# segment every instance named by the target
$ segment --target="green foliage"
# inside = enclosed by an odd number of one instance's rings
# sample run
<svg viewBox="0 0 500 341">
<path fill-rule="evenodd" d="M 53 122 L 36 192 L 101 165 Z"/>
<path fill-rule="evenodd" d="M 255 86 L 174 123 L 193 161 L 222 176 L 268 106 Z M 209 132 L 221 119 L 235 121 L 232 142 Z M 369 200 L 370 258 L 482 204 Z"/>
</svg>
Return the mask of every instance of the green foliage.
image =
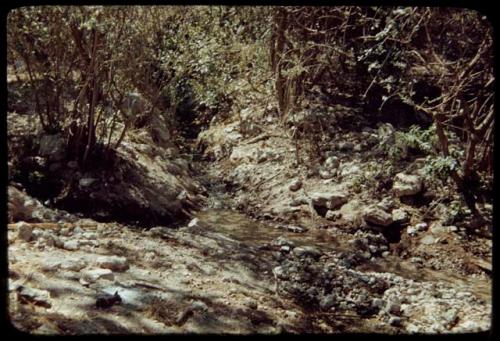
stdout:
<svg viewBox="0 0 500 341">
<path fill-rule="evenodd" d="M 450 177 L 451 172 L 458 168 L 458 164 L 457 160 L 450 156 L 446 157 L 440 156 L 428 156 L 426 159 L 426 163 L 423 169 L 424 173 L 430 177 L 439 179 L 444 182 Z"/>
<path fill-rule="evenodd" d="M 410 127 L 409 131 L 405 132 L 397 131 L 394 135 L 394 140 L 384 145 L 390 158 L 396 161 L 406 158 L 411 150 L 426 155 L 436 153 L 437 139 L 434 125 L 427 129 L 423 129 L 415 125 Z"/>
</svg>

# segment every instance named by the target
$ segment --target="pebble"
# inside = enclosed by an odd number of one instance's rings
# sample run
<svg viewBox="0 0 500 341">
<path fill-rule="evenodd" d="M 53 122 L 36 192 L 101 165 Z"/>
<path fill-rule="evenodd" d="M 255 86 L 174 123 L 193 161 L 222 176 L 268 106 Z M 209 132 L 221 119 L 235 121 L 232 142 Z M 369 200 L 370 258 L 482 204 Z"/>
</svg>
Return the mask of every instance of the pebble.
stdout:
<svg viewBox="0 0 500 341">
<path fill-rule="evenodd" d="M 198 227 L 199 225 L 199 219 L 197 218 L 192 219 L 189 223 L 188 226 L 189 227 Z"/>
<path fill-rule="evenodd" d="M 256 310 L 258 308 L 258 304 L 254 301 L 252 300 L 248 300 L 245 304 L 247 307 L 253 310 Z"/>
<path fill-rule="evenodd" d="M 125 257 L 113 256 L 102 256 L 97 258 L 96 263 L 99 267 L 119 272 L 129 269 L 129 265 L 127 260 Z"/>
<path fill-rule="evenodd" d="M 114 280 L 114 276 L 113 272 L 109 269 L 91 269 L 93 270 L 88 270 L 82 273 L 82 275 L 81 279 L 87 282 L 92 282 L 92 283 L 100 279 Z"/>
<path fill-rule="evenodd" d="M 286 245 L 282 246 L 281 246 L 280 250 L 283 252 L 288 252 L 286 253 L 290 252 L 291 249 L 290 246 Z"/>
<path fill-rule="evenodd" d="M 330 308 L 334 306 L 336 299 L 335 295 L 331 294 L 330 294 L 323 297 L 320 302 L 320 307 L 325 310 Z"/>
<path fill-rule="evenodd" d="M 77 240 L 72 240 L 64 242 L 63 247 L 66 250 L 73 251 L 78 250 L 79 246 L 79 241 Z"/>
<path fill-rule="evenodd" d="M 407 229 L 407 233 L 410 235 L 416 235 L 418 231 L 416 228 L 417 227 L 412 226 L 408 226 Z"/>
<path fill-rule="evenodd" d="M 59 265 L 61 269 L 66 270 L 75 271 L 79 271 L 85 267 L 87 263 L 82 260 L 78 259 L 77 260 L 73 259 L 66 259 L 61 261 L 60 265 Z"/>
<path fill-rule="evenodd" d="M 427 223 L 423 222 L 421 223 L 419 223 L 415 225 L 415 228 L 419 231 L 424 231 L 426 230 L 428 226 Z"/>
<path fill-rule="evenodd" d="M 425 235 L 420 241 L 421 244 L 427 245 L 434 244 L 438 242 L 438 238 L 432 235 Z"/>
<path fill-rule="evenodd" d="M 315 259 L 318 259 L 322 254 L 320 250 L 314 247 L 310 246 L 303 246 L 299 247 L 295 247 L 293 250 L 293 254 L 298 257 L 311 257 Z"/>
<path fill-rule="evenodd" d="M 204 302 L 200 301 L 195 301 L 191 304 L 190 308 L 196 311 L 207 311 L 208 309 L 208 307 Z"/>
<path fill-rule="evenodd" d="M 389 324 L 393 326 L 400 326 L 401 324 L 401 318 L 396 316 L 391 316 L 389 320 Z"/>
<path fill-rule="evenodd" d="M 294 192 L 298 190 L 302 187 L 302 182 L 300 180 L 296 179 L 290 183 L 288 188 L 289 188 L 290 191 Z"/>
</svg>

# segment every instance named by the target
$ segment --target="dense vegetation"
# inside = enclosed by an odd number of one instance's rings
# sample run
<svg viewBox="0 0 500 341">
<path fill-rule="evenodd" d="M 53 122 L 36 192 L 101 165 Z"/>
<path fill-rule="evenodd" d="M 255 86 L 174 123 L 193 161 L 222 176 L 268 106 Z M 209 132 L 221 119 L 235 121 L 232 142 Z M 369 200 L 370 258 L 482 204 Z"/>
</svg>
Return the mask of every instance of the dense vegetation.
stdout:
<svg viewBox="0 0 500 341">
<path fill-rule="evenodd" d="M 192 138 L 213 119 L 222 120 L 234 114 L 239 116 L 241 129 L 244 134 L 252 115 L 242 115 L 254 101 L 266 103 L 264 110 L 274 110 L 295 139 L 309 145 L 312 156 L 319 155 L 320 142 L 333 139 L 335 126 L 352 125 L 356 127 L 384 121 L 408 132 L 398 134 L 386 153 L 395 162 L 413 152 L 428 156 L 431 170 L 447 182 L 449 176 L 474 210 L 474 197 L 491 189 L 494 129 L 493 98 L 492 31 L 487 19 L 478 12 L 455 8 L 303 7 L 71 7 L 51 6 L 14 9 L 8 16 L 8 64 L 23 85 L 9 94 L 9 104 L 26 95 L 44 133 L 61 134 L 67 142 L 66 158 L 85 168 L 91 155 L 116 150 L 130 129 L 149 127 L 159 144 L 164 135 L 154 130 L 170 130 L 169 136 Z M 336 118 L 334 108 L 338 105 L 354 108 L 358 114 L 352 117 Z M 131 110 L 130 93 L 139 93 L 143 101 L 139 109 Z M 305 125 L 287 124 L 299 113 L 306 116 Z M 10 105 L 10 110 L 21 111 L 25 109 Z"/>
</svg>

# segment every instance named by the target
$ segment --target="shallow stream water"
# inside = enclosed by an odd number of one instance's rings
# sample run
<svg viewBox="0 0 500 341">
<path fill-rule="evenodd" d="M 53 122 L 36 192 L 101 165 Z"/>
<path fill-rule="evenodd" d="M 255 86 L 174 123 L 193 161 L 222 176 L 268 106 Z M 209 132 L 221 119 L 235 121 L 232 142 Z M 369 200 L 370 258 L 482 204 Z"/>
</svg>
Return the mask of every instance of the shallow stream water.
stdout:
<svg viewBox="0 0 500 341">
<path fill-rule="evenodd" d="M 253 248 L 271 244 L 272 241 L 281 236 L 293 242 L 297 246 L 314 246 L 323 252 L 340 251 L 349 251 L 352 246 L 336 238 L 333 231 L 327 229 L 309 228 L 306 232 L 300 233 L 292 232 L 285 229 L 283 224 L 268 223 L 256 220 L 236 211 L 227 209 L 208 209 L 195 214 L 199 221 L 197 227 L 189 228 L 189 232 L 214 235 L 234 241 Z M 397 256 L 391 255 L 386 258 L 376 258 L 363 264 L 360 268 L 364 271 L 383 272 L 393 273 L 407 279 L 418 281 L 441 282 L 454 287 L 470 291 L 486 301 L 491 301 L 491 282 L 483 279 L 470 277 L 459 274 L 425 268 L 418 268 L 408 260 L 404 260 Z"/>
</svg>

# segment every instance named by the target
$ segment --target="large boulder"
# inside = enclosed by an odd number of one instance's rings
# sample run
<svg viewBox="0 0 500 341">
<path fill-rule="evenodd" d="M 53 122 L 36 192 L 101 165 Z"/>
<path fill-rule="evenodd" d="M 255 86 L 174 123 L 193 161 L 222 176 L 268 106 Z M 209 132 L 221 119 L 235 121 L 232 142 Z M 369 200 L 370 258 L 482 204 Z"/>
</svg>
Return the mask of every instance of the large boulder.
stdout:
<svg viewBox="0 0 500 341">
<path fill-rule="evenodd" d="M 403 173 L 398 173 L 395 177 L 395 181 L 393 187 L 394 194 L 399 197 L 405 196 L 409 196 L 417 194 L 422 190 L 422 181 L 420 177 L 416 175 L 410 175 Z"/>
</svg>

